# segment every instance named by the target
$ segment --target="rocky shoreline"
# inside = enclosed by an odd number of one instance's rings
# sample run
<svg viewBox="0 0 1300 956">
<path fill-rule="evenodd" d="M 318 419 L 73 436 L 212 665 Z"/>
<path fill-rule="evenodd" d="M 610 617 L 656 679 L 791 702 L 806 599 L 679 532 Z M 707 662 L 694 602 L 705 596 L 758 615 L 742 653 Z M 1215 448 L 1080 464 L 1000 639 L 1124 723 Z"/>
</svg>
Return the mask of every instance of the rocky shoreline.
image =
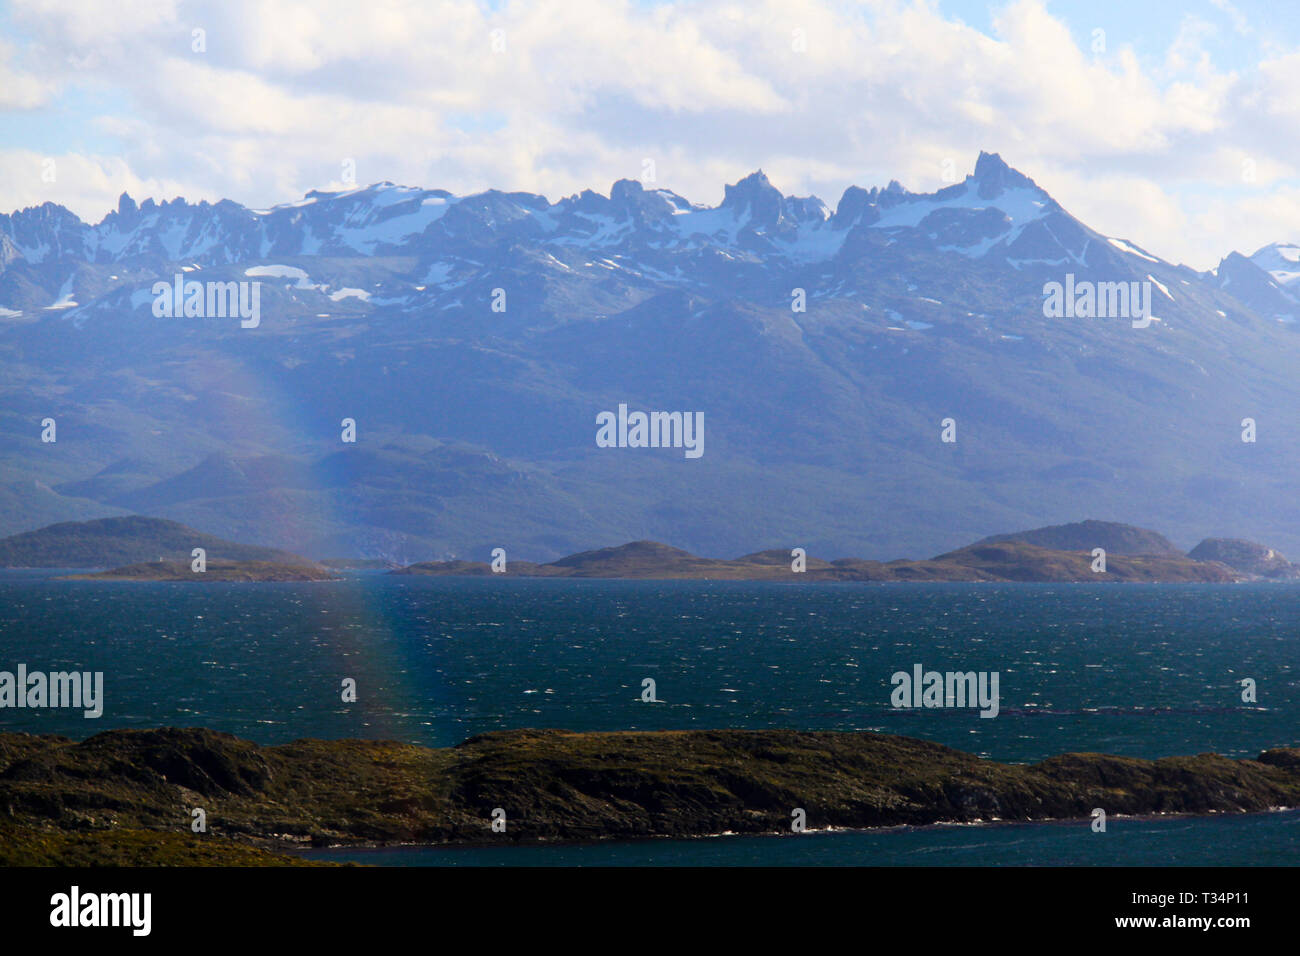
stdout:
<svg viewBox="0 0 1300 956">
<path fill-rule="evenodd" d="M 310 740 L 265 747 L 208 729 L 112 730 L 79 742 L 52 735 L 0 734 L 0 864 L 272 865 L 305 862 L 284 851 L 338 845 L 537 843 L 790 832 L 793 811 L 803 809 L 808 829 L 853 829 L 952 822 L 1077 820 L 1086 827 L 1094 807 L 1123 816 L 1257 812 L 1300 805 L 1300 748 L 1272 749 L 1249 761 L 1209 754 L 1148 760 L 1093 754 L 1066 754 L 1029 765 L 1000 764 L 922 740 L 871 733 L 780 730 L 580 733 L 552 730 L 517 730 L 484 734 L 449 748 L 430 749 L 388 741 Z M 196 808 L 203 811 L 207 832 L 191 832 Z M 504 810 L 505 832 L 491 826 L 495 809 Z"/>
</svg>

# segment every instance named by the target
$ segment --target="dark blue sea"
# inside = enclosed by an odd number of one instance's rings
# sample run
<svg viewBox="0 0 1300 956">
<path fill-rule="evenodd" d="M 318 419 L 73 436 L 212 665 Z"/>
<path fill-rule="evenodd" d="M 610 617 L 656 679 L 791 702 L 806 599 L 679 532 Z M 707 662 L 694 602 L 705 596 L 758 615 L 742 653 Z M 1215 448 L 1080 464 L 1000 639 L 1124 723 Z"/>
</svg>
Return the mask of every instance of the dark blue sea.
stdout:
<svg viewBox="0 0 1300 956">
<path fill-rule="evenodd" d="M 648 582 L 406 577 L 354 572 L 341 581 L 297 585 L 56 581 L 56 572 L 2 571 L 0 575 L 0 669 L 104 671 L 105 714 L 95 721 L 68 710 L 0 710 L 0 728 L 81 738 L 115 727 L 206 726 L 268 744 L 310 737 L 388 738 L 430 746 L 447 746 L 484 731 L 528 726 L 587 730 L 747 728 L 870 730 L 926 738 L 999 761 L 1030 762 L 1071 750 L 1149 757 L 1208 752 L 1246 758 L 1272 746 L 1300 746 L 1300 585 L 786 584 L 742 582 Z M 1300 825 L 1294 812 L 1248 817 L 1111 821 L 1103 835 L 1079 824 L 969 826 L 539 848 L 353 850 L 343 856 L 372 862 L 434 864 L 1082 864 L 1272 864 L 1300 862 Z M 1000 713 L 984 720 L 975 709 L 893 709 L 890 676 L 917 664 L 928 670 L 999 672 Z M 339 692 L 344 678 L 355 679 L 359 700 L 345 705 Z M 1242 679 L 1255 680 L 1258 701 L 1242 702 Z M 658 703 L 640 699 L 645 677 L 655 680 Z"/>
</svg>

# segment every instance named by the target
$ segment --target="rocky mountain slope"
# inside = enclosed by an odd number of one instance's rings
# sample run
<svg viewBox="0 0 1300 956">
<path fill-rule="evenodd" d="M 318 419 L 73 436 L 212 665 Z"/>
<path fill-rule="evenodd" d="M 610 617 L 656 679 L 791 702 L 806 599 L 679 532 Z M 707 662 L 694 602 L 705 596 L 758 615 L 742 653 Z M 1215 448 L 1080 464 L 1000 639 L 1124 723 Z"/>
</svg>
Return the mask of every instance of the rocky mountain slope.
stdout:
<svg viewBox="0 0 1300 956">
<path fill-rule="evenodd" d="M 521 560 L 546 561 L 618 540 L 671 540 L 700 555 L 740 554 L 793 538 L 815 551 L 881 558 L 938 554 L 1002 529 L 1059 523 L 1082 511 L 1159 525 L 1183 548 L 1207 534 L 1266 538 L 1300 551 L 1293 463 L 1300 459 L 1300 408 L 1293 247 L 1280 243 L 1205 273 L 1163 261 L 1130 238 L 1105 237 L 1075 218 L 1027 176 L 985 152 L 966 178 L 932 192 L 851 187 L 834 203 L 785 195 L 759 171 L 728 187 L 715 207 L 634 180 L 560 199 L 492 191 L 470 196 L 381 184 L 254 211 L 234 203 L 122 202 L 96 225 L 51 204 L 0 217 L 0 534 L 57 522 L 137 511 L 318 558 L 463 559 L 502 544 Z M 619 409 L 703 413 L 703 455 L 691 459 L 680 448 L 598 447 L 597 416 Z M 183 283 L 260 283 L 256 327 L 229 315 L 155 315 L 179 275 Z M 1045 288 L 1135 282 L 1151 319 L 1047 315 Z M 46 418 L 57 422 L 57 441 L 41 441 Z M 356 442 L 343 442 L 344 419 L 355 421 Z"/>
</svg>

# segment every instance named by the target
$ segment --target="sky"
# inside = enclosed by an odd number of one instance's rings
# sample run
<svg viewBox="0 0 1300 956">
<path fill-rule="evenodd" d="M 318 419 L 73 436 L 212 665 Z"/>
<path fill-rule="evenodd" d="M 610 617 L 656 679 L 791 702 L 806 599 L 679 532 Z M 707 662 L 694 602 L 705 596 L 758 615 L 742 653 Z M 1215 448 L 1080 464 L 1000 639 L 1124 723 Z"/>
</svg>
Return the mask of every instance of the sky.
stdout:
<svg viewBox="0 0 1300 956">
<path fill-rule="evenodd" d="M 307 192 L 383 181 L 469 193 L 491 188 L 542 193 L 552 200 L 589 188 L 606 194 L 617 178 L 641 179 L 706 204 L 720 202 L 724 186 L 759 168 L 787 195 L 817 194 L 833 207 L 847 185 L 882 186 L 895 178 L 910 190 L 930 192 L 970 173 L 980 149 L 999 153 L 1089 226 L 1202 270 L 1229 253 L 1300 238 L 1300 9 L 1274 0 L 925 1 L 778 0 L 474 2 L 470 0 L 0 0 L 0 212 L 55 201 L 96 222 L 128 191 L 135 198 L 233 199 L 256 209 L 293 201 Z"/>
</svg>

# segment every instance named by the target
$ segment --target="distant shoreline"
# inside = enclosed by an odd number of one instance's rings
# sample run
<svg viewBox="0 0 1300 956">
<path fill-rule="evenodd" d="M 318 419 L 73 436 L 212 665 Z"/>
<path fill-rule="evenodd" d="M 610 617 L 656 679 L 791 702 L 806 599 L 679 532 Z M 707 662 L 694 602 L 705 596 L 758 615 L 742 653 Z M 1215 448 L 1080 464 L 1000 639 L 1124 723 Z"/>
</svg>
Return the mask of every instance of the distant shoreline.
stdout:
<svg viewBox="0 0 1300 956">
<path fill-rule="evenodd" d="M 729 560 L 704 558 L 658 542 L 644 541 L 575 554 L 544 564 L 520 561 L 493 563 L 456 560 L 420 563 L 388 572 L 394 575 L 408 575 L 590 579 L 689 579 L 800 582 L 978 582 L 1109 583 L 1130 581 L 1232 583 L 1250 578 L 1218 562 L 1198 561 L 1184 555 L 1112 554 L 1100 566 L 1092 553 L 1052 549 L 1017 540 L 981 542 L 928 560 L 883 562 L 849 558 L 827 561 L 808 556 L 800 549 L 763 551 Z"/>
<path fill-rule="evenodd" d="M 919 824 L 892 824 L 863 827 L 811 827 L 799 834 L 791 832 L 770 832 L 742 833 L 732 830 L 685 836 L 653 835 L 625 838 L 608 837 L 589 840 L 546 840 L 531 844 L 501 844 L 506 848 L 540 848 L 587 847 L 610 843 L 652 843 L 664 841 L 724 840 L 739 837 L 763 839 L 777 839 L 844 834 L 876 834 L 892 832 L 938 830 L 949 828 L 992 828 L 1026 826 L 1033 827 L 1056 826 L 1063 827 L 1083 825 L 1085 820 L 1071 818 L 1016 820 L 995 819 L 966 821 L 942 820 Z M 442 850 L 452 853 L 463 850 L 485 848 L 483 843 L 345 843 L 322 846 L 291 848 L 285 850 L 308 860 L 318 860 L 317 855 L 333 851 L 358 851 L 363 852 Z M 1108 815 L 1108 821 L 1155 822 L 1220 818 L 1228 815 L 1223 813 L 1158 812 Z M 1255 817 L 1276 814 L 1300 813 L 1300 806 L 1280 806 L 1231 814 L 1240 817 Z"/>
<path fill-rule="evenodd" d="M 129 517 L 62 523 L 0 539 L 0 567 L 31 568 L 108 567 L 112 570 L 71 578 L 107 580 L 171 580 L 288 581 L 333 579 L 336 569 L 385 570 L 394 575 L 478 576 L 627 579 L 699 579 L 716 580 L 918 582 L 932 581 L 1115 582 L 1119 581 L 1228 583 L 1253 580 L 1298 580 L 1300 568 L 1272 548 L 1243 539 L 1207 538 L 1186 554 L 1156 531 L 1122 523 L 1092 520 L 987 537 L 964 547 L 923 560 L 820 559 L 798 545 L 750 553 L 733 559 L 707 558 L 657 541 L 643 540 L 571 554 L 546 563 L 511 559 L 505 546 L 492 547 L 490 561 L 446 560 L 414 563 L 404 567 L 386 558 L 327 558 L 317 561 L 291 552 L 228 541 L 165 519 Z M 207 563 L 202 577 L 190 565 L 191 557 Z"/>
</svg>

